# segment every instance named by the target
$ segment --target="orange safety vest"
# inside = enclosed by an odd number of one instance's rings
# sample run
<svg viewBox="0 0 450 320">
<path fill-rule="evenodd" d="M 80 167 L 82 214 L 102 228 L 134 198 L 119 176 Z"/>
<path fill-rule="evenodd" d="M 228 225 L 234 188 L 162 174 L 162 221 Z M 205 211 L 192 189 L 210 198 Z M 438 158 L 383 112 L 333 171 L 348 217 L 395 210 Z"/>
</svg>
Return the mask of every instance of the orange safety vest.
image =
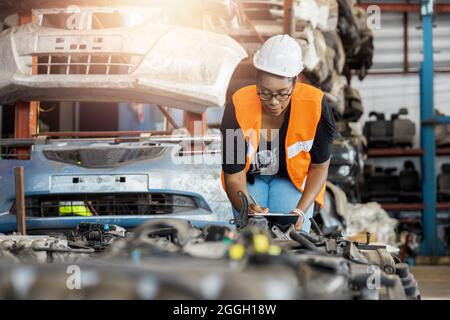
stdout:
<svg viewBox="0 0 450 320">
<path fill-rule="evenodd" d="M 309 152 L 312 147 L 316 131 L 317 126 L 321 116 L 323 92 L 321 90 L 307 84 L 300 83 L 296 83 L 291 98 L 291 108 L 289 122 L 285 142 L 287 172 L 291 181 L 299 191 L 303 192 L 311 160 Z M 240 88 L 232 97 L 235 109 L 236 118 L 239 125 L 243 132 L 247 145 L 245 172 L 248 172 L 259 145 L 261 124 L 262 122 L 262 105 L 255 85 Z M 326 185 L 325 182 L 315 201 L 323 206 Z M 222 184 L 224 187 L 224 174 L 222 170 Z"/>
</svg>

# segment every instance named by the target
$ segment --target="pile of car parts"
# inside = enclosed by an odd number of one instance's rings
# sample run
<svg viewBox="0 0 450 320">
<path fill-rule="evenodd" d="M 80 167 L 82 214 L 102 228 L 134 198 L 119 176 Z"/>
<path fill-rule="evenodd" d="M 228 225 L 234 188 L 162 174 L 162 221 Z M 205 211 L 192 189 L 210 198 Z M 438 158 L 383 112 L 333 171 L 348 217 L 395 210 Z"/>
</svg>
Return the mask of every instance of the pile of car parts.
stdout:
<svg viewBox="0 0 450 320">
<path fill-rule="evenodd" d="M 14 263 L 24 263 L 28 262 L 43 263 L 54 263 L 59 262 L 74 263 L 87 257 L 89 254 L 94 253 L 94 249 L 80 244 L 75 244 L 73 243 L 69 245 L 69 241 L 63 236 L 54 237 L 42 235 L 32 235 L 28 236 L 14 235 L 0 235 L 0 257 Z"/>
<path fill-rule="evenodd" d="M 359 80 L 364 79 L 367 74 L 368 69 L 372 66 L 372 60 L 374 51 L 373 42 L 373 35 L 371 30 L 367 24 L 368 18 L 367 13 L 361 8 L 354 6 L 352 0 L 338 0 L 339 16 L 338 27 L 338 31 L 342 40 L 346 55 L 345 73 L 348 74 L 352 70 L 359 70 Z"/>
<path fill-rule="evenodd" d="M 343 118 L 350 122 L 357 122 L 361 117 L 363 113 L 363 108 L 362 99 L 358 90 L 348 85 L 345 88 L 345 107 L 344 111 Z"/>
<path fill-rule="evenodd" d="M 349 1 L 323 0 L 319 1 L 307 0 L 295 0 L 293 4 L 295 30 L 292 36 L 297 39 L 302 49 L 305 68 L 302 74 L 302 81 L 308 82 L 322 89 L 328 102 L 332 107 L 336 115 L 342 116 L 346 108 L 346 96 L 341 75 L 346 75 L 350 79 L 351 70 L 358 70 L 361 80 L 372 65 L 373 46 L 372 35 L 365 22 L 367 17 L 364 11 L 357 8 Z M 264 1 L 241 1 L 242 5 L 247 16 L 258 32 L 265 39 L 276 34 L 283 34 L 284 1 L 274 0 L 266 0 Z"/>
<path fill-rule="evenodd" d="M 176 219 L 165 219 L 150 221 L 137 228 L 123 238 L 113 242 L 103 251 L 92 250 L 89 254 L 73 252 L 80 257 L 75 263 L 81 272 L 80 281 L 67 282 L 67 277 L 74 272 L 73 261 L 64 261 L 31 259 L 18 261 L 10 258 L 17 257 L 18 252 L 8 249 L 9 255 L 5 255 L 5 249 L 0 250 L 0 297 L 4 299 L 100 299 L 308 299 L 400 299 L 421 297 L 406 292 L 412 285 L 418 293 L 417 285 L 409 275 L 401 278 L 397 275 L 396 266 L 399 261 L 387 247 L 352 242 L 344 239 L 337 234 L 325 236 L 317 224 L 313 222 L 316 233 L 297 232 L 292 225 L 281 225 L 266 217 L 242 217 L 239 233 L 231 227 L 211 224 L 201 228 L 192 227 L 187 221 Z M 13 241 L 13 236 L 3 236 L 1 244 L 3 249 L 5 241 Z M 42 245 L 30 247 L 30 254 L 42 249 Z M 77 290 L 69 290 L 67 285 L 80 286 Z M 21 281 L 27 278 L 27 286 L 21 285 Z"/>
</svg>

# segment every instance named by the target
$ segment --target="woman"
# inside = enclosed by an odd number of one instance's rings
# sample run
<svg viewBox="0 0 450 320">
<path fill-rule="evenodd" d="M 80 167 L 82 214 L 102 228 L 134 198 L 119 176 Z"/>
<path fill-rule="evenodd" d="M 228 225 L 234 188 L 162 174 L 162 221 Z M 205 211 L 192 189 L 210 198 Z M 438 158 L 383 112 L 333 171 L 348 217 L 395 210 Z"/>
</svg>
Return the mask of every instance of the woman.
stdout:
<svg viewBox="0 0 450 320">
<path fill-rule="evenodd" d="M 242 206 L 237 191 L 243 191 L 248 198 L 257 200 L 250 205 L 250 213 L 294 213 L 299 215 L 295 229 L 309 230 L 315 201 L 323 206 L 325 187 L 330 160 L 330 148 L 336 126 L 330 108 L 324 101 L 322 91 L 309 85 L 297 82 L 297 77 L 303 69 L 302 54 L 299 44 L 289 35 L 277 35 L 268 39 L 254 57 L 254 65 L 257 70 L 256 85 L 241 88 L 235 93 L 225 109 L 221 129 L 222 135 L 223 165 L 222 179 L 225 190 L 232 204 L 235 217 Z"/>
</svg>

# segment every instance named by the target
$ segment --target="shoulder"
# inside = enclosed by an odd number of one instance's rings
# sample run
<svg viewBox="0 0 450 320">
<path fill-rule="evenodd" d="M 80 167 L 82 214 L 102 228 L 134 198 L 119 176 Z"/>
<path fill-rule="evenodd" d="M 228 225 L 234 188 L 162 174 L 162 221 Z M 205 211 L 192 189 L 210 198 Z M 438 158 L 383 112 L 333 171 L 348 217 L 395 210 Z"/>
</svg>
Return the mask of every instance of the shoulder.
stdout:
<svg viewBox="0 0 450 320">
<path fill-rule="evenodd" d="M 322 113 L 333 116 L 333 113 L 332 108 L 330 104 L 326 98 L 325 95 L 322 99 L 322 104 L 321 102 L 322 108 Z"/>
<path fill-rule="evenodd" d="M 235 117 L 235 107 L 233 102 L 234 101 L 230 99 L 226 104 L 224 109 L 222 121 L 222 124 L 229 124 L 230 122 L 234 122 L 236 118 Z"/>
<path fill-rule="evenodd" d="M 322 90 L 309 84 L 297 82 L 295 86 L 294 93 L 294 95 L 304 100 L 314 100 L 321 103 L 323 98 L 324 94 Z"/>
<path fill-rule="evenodd" d="M 325 98 L 322 101 L 322 107 L 321 118 L 319 123 L 319 127 L 322 127 L 327 133 L 327 135 L 332 137 L 335 133 L 336 127 L 333 111 L 330 105 Z"/>
<path fill-rule="evenodd" d="M 251 95 L 253 94 L 257 94 L 257 92 L 256 85 L 247 85 L 249 86 L 245 86 L 239 89 L 232 95 L 233 99 L 238 98 L 245 96 Z"/>
</svg>

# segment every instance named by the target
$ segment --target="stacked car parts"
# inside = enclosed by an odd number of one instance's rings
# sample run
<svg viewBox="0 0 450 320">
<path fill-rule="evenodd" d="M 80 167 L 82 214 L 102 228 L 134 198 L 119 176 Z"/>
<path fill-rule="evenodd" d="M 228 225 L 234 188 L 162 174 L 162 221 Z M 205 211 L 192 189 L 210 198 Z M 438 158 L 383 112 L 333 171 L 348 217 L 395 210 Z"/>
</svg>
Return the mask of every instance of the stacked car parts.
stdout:
<svg viewBox="0 0 450 320">
<path fill-rule="evenodd" d="M 355 122 L 359 120 L 363 113 L 363 108 L 362 99 L 358 90 L 350 86 L 345 86 L 345 107 L 344 111 L 343 118 L 350 122 Z"/>
<path fill-rule="evenodd" d="M 346 57 L 345 74 L 349 74 L 353 70 L 359 70 L 359 79 L 362 80 L 367 74 L 368 69 L 372 66 L 372 59 L 374 50 L 373 43 L 373 33 L 367 25 L 368 16 L 366 12 L 362 9 L 354 6 L 352 0 L 338 0 L 339 8 L 339 12 L 338 31 L 341 37 L 345 49 Z"/>
<path fill-rule="evenodd" d="M 366 175 L 365 182 L 365 186 L 366 192 L 363 193 L 365 201 L 388 202 L 399 202 L 399 182 L 398 175 L 394 174 L 397 169 L 395 168 L 388 168 L 376 167 L 374 172 Z"/>
<path fill-rule="evenodd" d="M 375 201 L 388 203 L 403 202 L 418 202 L 422 201 L 420 176 L 412 161 L 405 161 L 402 169 L 399 174 L 396 174 L 397 168 L 390 168 L 376 167 L 374 172 L 370 172 L 370 169 L 366 171 L 364 201 Z"/>
<path fill-rule="evenodd" d="M 390 120 L 386 119 L 383 113 L 372 112 L 368 115 L 371 117 L 375 117 L 375 120 L 367 121 L 364 126 L 364 134 L 366 137 L 368 142 L 368 146 L 374 148 L 401 147 L 412 147 L 415 134 L 415 124 L 409 119 L 400 118 L 401 115 L 408 115 L 408 112 L 406 108 L 401 108 L 398 113 L 392 114 Z"/>
<path fill-rule="evenodd" d="M 328 102 L 332 107 L 336 115 L 342 116 L 346 108 L 346 99 L 344 89 L 345 84 L 341 76 L 345 70 L 357 69 L 366 71 L 371 65 L 371 57 L 370 50 L 363 51 L 372 45 L 370 32 L 363 23 L 364 17 L 352 4 L 346 2 L 342 4 L 335 0 L 297 0 L 293 2 L 294 7 L 295 29 L 293 35 L 298 41 L 302 48 L 305 68 L 302 74 L 302 81 L 306 81 L 322 89 Z M 266 39 L 271 36 L 283 33 L 284 2 L 279 0 L 268 0 L 264 1 L 241 1 L 247 15 L 260 35 Z M 355 46 L 350 48 L 351 45 L 343 45 L 343 39 L 353 39 Z M 349 19 L 343 17 L 345 12 L 340 7 L 345 6 L 349 13 Z M 349 29 L 341 25 L 349 25 Z"/>
<path fill-rule="evenodd" d="M 441 174 L 439 174 L 438 179 L 438 197 L 440 201 L 450 201 L 450 163 L 447 163 L 442 165 L 441 170 Z"/>
<path fill-rule="evenodd" d="M 405 161 L 403 169 L 399 172 L 400 201 L 405 202 L 419 202 L 422 200 L 421 193 L 421 182 L 419 173 L 416 169 L 414 163 L 411 161 Z"/>
<path fill-rule="evenodd" d="M 450 145 L 450 124 L 439 124 L 441 125 L 436 125 L 435 131 L 436 143 L 437 147 L 449 147 Z M 439 116 L 443 116 L 445 115 L 438 110 L 436 110 L 436 115 Z"/>
</svg>

